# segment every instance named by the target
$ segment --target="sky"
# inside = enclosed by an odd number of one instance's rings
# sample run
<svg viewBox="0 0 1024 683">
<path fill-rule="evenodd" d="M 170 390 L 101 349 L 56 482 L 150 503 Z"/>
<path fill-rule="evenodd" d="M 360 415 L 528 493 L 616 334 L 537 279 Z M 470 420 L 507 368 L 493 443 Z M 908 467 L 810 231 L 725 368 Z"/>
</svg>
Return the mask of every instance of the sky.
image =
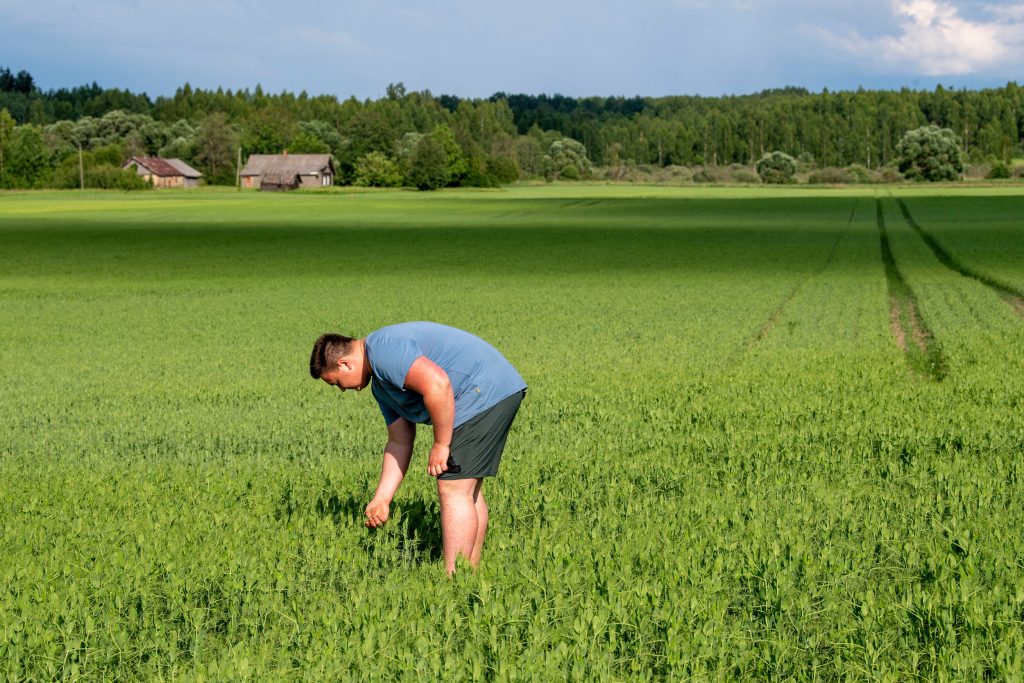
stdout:
<svg viewBox="0 0 1024 683">
<path fill-rule="evenodd" d="M 0 0 L 0 67 L 29 71 L 43 90 L 92 83 L 160 96 L 171 94 L 186 82 L 195 87 L 287 91 L 375 99 L 384 95 L 387 84 L 402 82 L 408 90 L 484 98 L 496 92 L 585 96 L 729 95 L 788 86 L 834 90 L 954 87 L 981 88 L 1022 81 L 1024 59 L 1024 0 L 981 2 L 947 0 L 521 0 L 500 3 L 486 0 L 309 0 L 305 2 L 244 0 Z"/>
</svg>

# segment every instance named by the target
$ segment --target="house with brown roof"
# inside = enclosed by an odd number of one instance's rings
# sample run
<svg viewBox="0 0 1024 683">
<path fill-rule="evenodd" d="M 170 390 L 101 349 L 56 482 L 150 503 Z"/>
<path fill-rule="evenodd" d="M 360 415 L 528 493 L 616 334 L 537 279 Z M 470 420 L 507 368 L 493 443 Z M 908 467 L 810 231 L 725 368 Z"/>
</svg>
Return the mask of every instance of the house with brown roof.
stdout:
<svg viewBox="0 0 1024 683">
<path fill-rule="evenodd" d="M 158 188 L 171 187 L 195 187 L 202 174 L 180 159 L 174 158 L 168 159 L 156 157 L 139 157 L 133 156 L 121 168 L 126 169 L 134 169 L 138 175 Z"/>
<path fill-rule="evenodd" d="M 241 183 L 243 187 L 256 187 L 262 190 L 285 190 L 314 187 L 328 187 L 333 184 L 335 173 L 329 154 L 290 154 L 286 153 L 278 155 L 252 154 L 241 172 Z"/>
</svg>

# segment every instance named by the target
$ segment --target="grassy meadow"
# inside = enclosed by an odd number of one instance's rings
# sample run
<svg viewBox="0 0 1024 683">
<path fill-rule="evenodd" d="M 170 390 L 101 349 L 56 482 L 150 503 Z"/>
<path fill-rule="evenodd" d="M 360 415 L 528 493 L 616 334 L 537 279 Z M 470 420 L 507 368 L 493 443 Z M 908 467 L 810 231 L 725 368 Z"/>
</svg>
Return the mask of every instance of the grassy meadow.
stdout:
<svg viewBox="0 0 1024 683">
<path fill-rule="evenodd" d="M 499 191 L 250 193 L 0 193 L 0 667 L 7 680 L 562 680 L 1022 680 L 1024 658 L 1024 190 L 1012 188 L 665 188 L 592 185 L 513 188 Z M 333 391 L 308 377 L 309 347 L 324 330 L 362 335 L 390 322 L 431 319 L 471 330 L 501 349 L 531 385 L 496 478 L 485 484 L 492 520 L 481 569 L 443 575 L 435 488 L 425 469 L 430 430 L 423 431 L 387 528 L 370 533 L 361 520 L 379 471 L 385 428 L 371 396 Z"/>
</svg>

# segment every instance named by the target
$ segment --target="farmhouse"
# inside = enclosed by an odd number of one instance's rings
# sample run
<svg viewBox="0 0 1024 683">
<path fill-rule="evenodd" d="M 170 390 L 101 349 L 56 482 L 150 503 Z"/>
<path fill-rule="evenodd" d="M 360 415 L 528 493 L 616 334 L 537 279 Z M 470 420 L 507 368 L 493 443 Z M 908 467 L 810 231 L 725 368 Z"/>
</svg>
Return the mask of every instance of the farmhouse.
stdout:
<svg viewBox="0 0 1024 683">
<path fill-rule="evenodd" d="M 195 187 L 202 174 L 180 159 L 175 158 L 167 159 L 156 157 L 136 157 L 132 156 L 121 168 L 126 169 L 135 169 L 138 175 L 158 188 L 169 187 Z"/>
<path fill-rule="evenodd" d="M 265 190 L 285 190 L 299 188 L 332 186 L 334 179 L 334 170 L 329 154 L 290 154 L 286 153 L 279 155 L 252 154 L 241 172 L 241 182 L 244 187 L 255 187 Z"/>
</svg>

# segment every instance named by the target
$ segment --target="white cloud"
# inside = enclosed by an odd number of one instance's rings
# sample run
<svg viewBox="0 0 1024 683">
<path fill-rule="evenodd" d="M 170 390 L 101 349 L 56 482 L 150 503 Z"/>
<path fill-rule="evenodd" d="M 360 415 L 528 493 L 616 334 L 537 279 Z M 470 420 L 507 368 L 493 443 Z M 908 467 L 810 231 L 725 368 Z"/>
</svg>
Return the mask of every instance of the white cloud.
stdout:
<svg viewBox="0 0 1024 683">
<path fill-rule="evenodd" d="M 948 0 L 895 0 L 892 8 L 900 29 L 898 35 L 867 38 L 856 31 L 841 36 L 827 30 L 818 30 L 822 35 L 851 54 L 888 68 L 901 69 L 909 68 L 927 76 L 944 76 L 972 74 L 993 66 L 1005 64 L 1021 58 L 1024 49 L 1024 4 L 985 6 L 990 19 L 986 21 L 970 20 L 963 17 L 956 6 Z"/>
<path fill-rule="evenodd" d="M 1024 3 L 1016 3 L 1011 5 L 983 4 L 983 10 L 987 13 L 1003 21 L 1012 22 L 1024 22 Z"/>
</svg>

